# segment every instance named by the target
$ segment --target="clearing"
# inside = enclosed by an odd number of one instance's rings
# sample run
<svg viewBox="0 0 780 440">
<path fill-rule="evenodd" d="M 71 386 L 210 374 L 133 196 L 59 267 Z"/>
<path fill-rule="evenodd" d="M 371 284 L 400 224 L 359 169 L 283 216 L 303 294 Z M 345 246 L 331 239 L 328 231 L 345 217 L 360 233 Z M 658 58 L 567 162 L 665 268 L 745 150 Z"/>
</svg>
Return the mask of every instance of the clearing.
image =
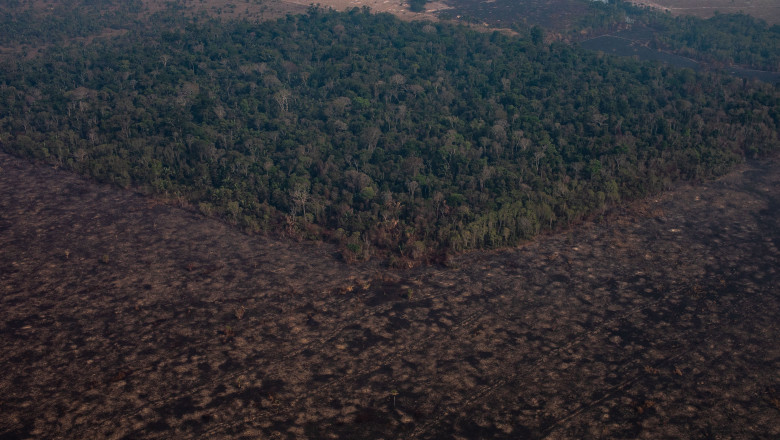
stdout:
<svg viewBox="0 0 780 440">
<path fill-rule="evenodd" d="M 573 231 L 544 237 L 517 249 L 473 253 L 454 258 L 451 265 L 393 272 L 373 265 L 343 265 L 329 246 L 244 235 L 226 224 L 122 190 L 91 183 L 73 175 L 0 154 L 0 345 L 0 438 L 410 438 L 638 438 L 775 438 L 780 436 L 780 345 L 780 161 L 751 162 L 726 177 L 697 187 L 684 187 Z"/>
</svg>

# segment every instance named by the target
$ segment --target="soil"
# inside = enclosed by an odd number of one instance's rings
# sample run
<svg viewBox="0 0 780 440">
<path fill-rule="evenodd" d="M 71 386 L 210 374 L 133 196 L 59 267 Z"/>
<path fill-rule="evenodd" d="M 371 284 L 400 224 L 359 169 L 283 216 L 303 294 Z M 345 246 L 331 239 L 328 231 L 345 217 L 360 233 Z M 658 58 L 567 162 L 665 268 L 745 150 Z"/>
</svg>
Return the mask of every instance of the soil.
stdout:
<svg viewBox="0 0 780 440">
<path fill-rule="evenodd" d="M 338 260 L 332 246 L 247 235 L 221 222 L 120 189 L 95 184 L 70 174 L 0 154 L 0 369 L 0 438 L 779 438 L 780 429 L 780 159 L 749 163 L 727 177 L 695 187 L 684 187 L 572 230 L 543 237 L 516 249 L 472 253 L 453 258 L 448 266 L 395 271 L 368 264 L 350 266 Z"/>
</svg>

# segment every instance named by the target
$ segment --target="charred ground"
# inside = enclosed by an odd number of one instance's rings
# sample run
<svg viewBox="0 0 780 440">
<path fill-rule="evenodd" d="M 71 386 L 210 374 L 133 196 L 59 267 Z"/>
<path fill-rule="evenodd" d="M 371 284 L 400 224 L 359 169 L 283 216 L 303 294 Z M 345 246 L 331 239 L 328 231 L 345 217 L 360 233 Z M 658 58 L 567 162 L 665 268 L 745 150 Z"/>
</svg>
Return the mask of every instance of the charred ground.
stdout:
<svg viewBox="0 0 780 440">
<path fill-rule="evenodd" d="M 245 235 L 222 223 L 127 192 L 86 182 L 78 177 L 1 155 L 0 166 L 0 254 L 3 321 L 0 435 L 6 438 L 104 437 L 317 438 L 438 438 L 451 435 L 475 438 L 559 437 L 576 438 L 696 437 L 767 438 L 779 435 L 776 421 L 780 410 L 778 298 L 780 175 L 777 161 L 750 164 L 724 178 L 694 189 L 686 187 L 571 232 L 544 237 L 515 250 L 471 253 L 454 259 L 450 268 L 432 267 L 403 272 L 339 263 L 329 245 L 298 244 Z"/>
<path fill-rule="evenodd" d="M 244 234 L 224 223 L 128 191 L 97 185 L 68 173 L 0 154 L 0 368 L 0 438 L 328 438 L 604 438 L 772 438 L 780 436 L 779 327 L 780 162 L 752 162 L 723 178 L 697 187 L 684 187 L 567 232 L 543 236 L 519 248 L 454 256 L 448 267 L 423 267 L 407 271 L 387 270 L 373 264 L 343 264 L 332 245 L 291 242 Z M 248 10 L 259 3 L 205 2 L 215 12 Z"/>
</svg>

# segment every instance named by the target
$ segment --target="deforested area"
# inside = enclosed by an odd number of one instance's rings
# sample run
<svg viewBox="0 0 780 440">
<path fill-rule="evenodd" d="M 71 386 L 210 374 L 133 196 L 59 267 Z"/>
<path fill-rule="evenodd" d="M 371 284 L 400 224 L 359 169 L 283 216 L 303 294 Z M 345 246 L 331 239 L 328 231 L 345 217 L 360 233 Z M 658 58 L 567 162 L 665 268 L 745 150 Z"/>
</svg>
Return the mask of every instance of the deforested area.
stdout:
<svg viewBox="0 0 780 440">
<path fill-rule="evenodd" d="M 543 237 L 516 249 L 473 253 L 453 259 L 448 268 L 434 266 L 402 271 L 340 261 L 335 245 L 315 245 L 249 236 L 226 224 L 117 189 L 96 185 L 68 174 L 1 155 L 0 160 L 0 306 L 3 312 L 0 434 L 8 438 L 442 438 L 588 438 L 687 437 L 770 438 L 778 436 L 778 298 L 780 175 L 777 161 L 752 164 L 704 186 L 681 188 L 569 233 Z"/>
<path fill-rule="evenodd" d="M 308 439 L 777 438 L 780 413 L 780 289 L 780 163 L 778 157 L 780 110 L 775 26 L 740 13 L 702 19 L 614 1 L 558 0 L 521 2 L 330 0 L 316 7 L 299 0 L 16 0 L 0 3 L 0 366 L 0 438 L 269 438 Z"/>
</svg>

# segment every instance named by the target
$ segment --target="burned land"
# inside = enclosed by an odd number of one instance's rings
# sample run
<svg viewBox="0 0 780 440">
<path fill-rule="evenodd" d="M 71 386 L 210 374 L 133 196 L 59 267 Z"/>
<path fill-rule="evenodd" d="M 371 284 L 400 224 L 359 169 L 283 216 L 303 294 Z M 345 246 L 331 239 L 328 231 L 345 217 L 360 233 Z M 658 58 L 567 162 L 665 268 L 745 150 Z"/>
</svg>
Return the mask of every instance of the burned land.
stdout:
<svg viewBox="0 0 780 440">
<path fill-rule="evenodd" d="M 446 267 L 432 266 L 400 271 L 369 264 L 346 265 L 336 258 L 334 247 L 245 234 L 199 214 L 2 154 L 0 160 L 0 281 L 2 320 L 0 438 L 441 438 L 705 438 L 777 438 L 780 413 L 780 318 L 780 250 L 780 161 L 751 162 L 723 178 L 695 187 L 684 187 L 571 230 L 544 236 L 517 248 L 457 255 Z"/>
<path fill-rule="evenodd" d="M 8 33 L 2 34 L 0 96 L 0 247 L 0 438 L 780 438 L 780 289 L 780 161 L 777 157 L 777 87 L 585 53 L 549 40 L 576 41 L 603 34 L 635 40 L 627 49 L 666 50 L 721 68 L 777 69 L 773 30 L 745 16 L 679 19 L 597 4 L 569 1 L 427 3 L 430 11 L 482 27 L 514 25 L 516 36 L 478 34 L 443 23 L 408 23 L 354 9 L 342 15 L 308 7 L 305 1 L 33 1 L 16 2 L 25 8 L 0 7 Z M 331 0 L 337 10 L 360 5 L 414 19 L 401 2 Z M 495 195 L 507 208 L 475 219 L 467 216 Z M 322 201 L 334 202 L 337 222 L 314 229 L 312 221 L 323 216 Z M 457 234 L 431 239 L 453 212 L 474 222 L 453 221 Z M 423 251 L 438 243 L 462 243 L 429 260 Z M 388 260 L 370 259 L 373 240 L 387 248 Z M 715 181 L 745 157 L 776 157 L 749 162 Z M 399 224 L 401 205 L 420 209 Z M 516 224 L 518 237 L 504 223 L 523 218 L 540 220 Z M 387 45 L 382 58 L 360 56 Z M 355 69 L 350 79 L 340 73 L 346 65 Z M 625 11 L 636 21 L 628 30 Z"/>
<path fill-rule="evenodd" d="M 548 29 L 562 30 L 570 26 L 589 12 L 588 3 L 576 0 L 531 0 L 520 2 L 508 0 L 478 1 L 468 0 L 445 0 L 445 4 L 451 8 L 443 11 L 445 17 L 449 17 L 475 21 L 498 27 L 508 27 L 513 23 L 520 23 L 543 26 Z"/>
<path fill-rule="evenodd" d="M 722 14 L 745 13 L 761 19 L 771 24 L 775 24 L 780 23 L 780 4 L 773 0 L 653 0 L 637 0 L 632 2 L 639 5 L 657 8 L 675 15 L 694 15 L 703 18 L 709 18 L 717 14 Z"/>
</svg>

